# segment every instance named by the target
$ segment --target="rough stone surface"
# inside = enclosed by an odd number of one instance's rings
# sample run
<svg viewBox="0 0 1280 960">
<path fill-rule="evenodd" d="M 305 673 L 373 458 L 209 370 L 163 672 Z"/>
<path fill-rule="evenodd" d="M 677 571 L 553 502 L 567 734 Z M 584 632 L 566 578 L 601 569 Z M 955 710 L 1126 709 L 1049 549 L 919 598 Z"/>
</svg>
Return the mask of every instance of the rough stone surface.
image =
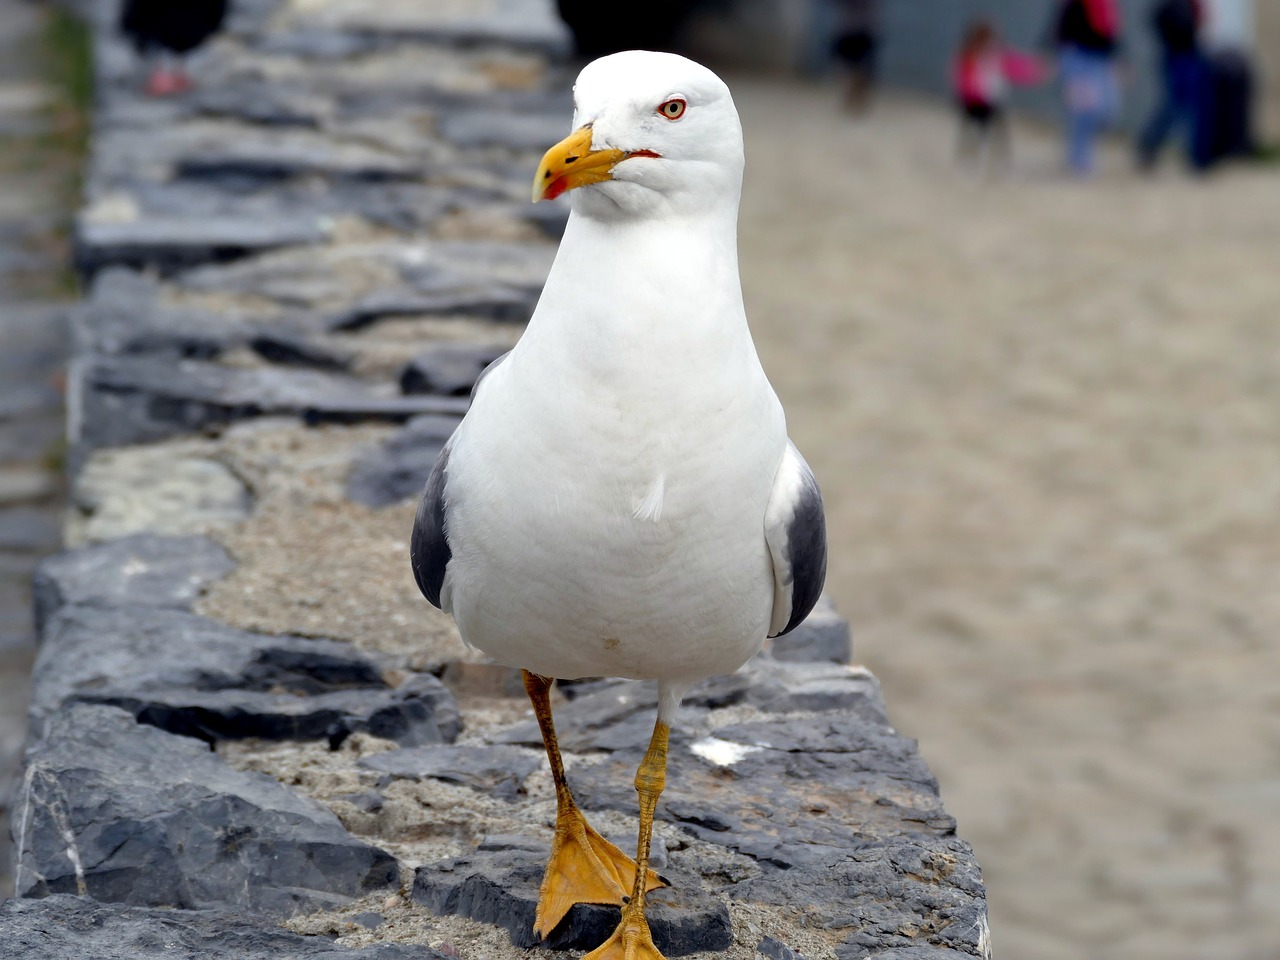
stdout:
<svg viewBox="0 0 1280 960">
<path fill-rule="evenodd" d="M 117 446 L 149 442 L 269 415 L 293 414 L 311 422 L 358 422 L 364 420 L 405 421 L 416 415 L 429 413 L 462 415 L 466 401 L 447 397 L 407 397 L 376 391 L 357 379 L 340 374 L 290 368 L 238 369 L 191 359 L 167 364 L 146 359 L 102 358 L 85 371 L 85 402 L 78 440 L 84 447 Z"/>
<path fill-rule="evenodd" d="M 190 610 L 205 586 L 230 572 L 235 565 L 225 549 L 204 536 L 169 537 L 141 534 L 67 552 L 48 559 L 37 568 L 33 583 L 37 630 L 63 605 L 114 607 L 146 606 Z"/>
<path fill-rule="evenodd" d="M 416 417 L 379 447 L 363 452 L 355 461 L 348 477 L 347 496 L 353 501 L 372 507 L 383 507 L 421 494 L 436 459 L 459 422 L 459 418 L 440 416 Z"/>
<path fill-rule="evenodd" d="M 212 446 L 196 441 L 164 447 L 138 447 L 104 451 L 85 464 L 72 483 L 71 499 L 74 512 L 68 524 L 68 539 L 73 543 L 103 541 L 145 533 L 171 535 L 200 534 L 234 525 L 248 518 L 254 501 L 245 483 L 223 464 L 211 458 Z"/>
<path fill-rule="evenodd" d="M 435 912 L 457 914 L 504 927 L 517 947 L 533 947 L 539 942 L 532 933 L 539 888 L 545 868 L 545 851 L 522 849 L 508 845 L 509 841 L 501 843 L 501 850 L 486 850 L 483 844 L 473 855 L 419 868 L 413 885 L 413 898 Z M 724 949 L 732 942 L 728 912 L 723 904 L 710 897 L 686 892 L 678 897 L 663 889 L 649 893 L 647 915 L 656 946 L 670 957 Z M 619 908 L 581 904 L 577 904 L 544 942 L 552 949 L 591 949 L 606 940 L 618 924 Z"/>
<path fill-rule="evenodd" d="M 308 638 L 251 634 L 184 611 L 119 605 L 64 607 L 48 621 L 34 671 L 31 713 L 32 728 L 38 732 L 48 718 L 74 700 L 121 706 L 142 721 L 175 733 L 212 742 L 247 737 L 274 739 L 328 739 L 335 747 L 352 732 L 364 731 L 411 746 L 455 740 L 461 726 L 454 698 L 435 677 L 422 674 L 393 689 L 384 684 L 378 666 L 343 643 Z"/>
<path fill-rule="evenodd" d="M 502 799 L 512 799 L 522 791 L 524 779 L 544 764 L 540 755 L 506 746 L 484 746 L 472 744 L 464 746 L 444 746 L 409 748 L 378 754 L 361 760 L 361 766 L 400 778 L 418 779 L 430 778 L 464 785 Z"/>
<path fill-rule="evenodd" d="M 52 717 L 46 735 L 27 752 L 25 775 L 15 802 L 18 896 L 33 897 L 82 892 L 100 900 L 137 905 L 194 908 L 213 905 L 278 917 L 333 904 L 398 883 L 397 861 L 385 852 L 351 838 L 331 813 L 265 776 L 234 771 L 200 742 L 137 724 L 129 714 L 108 706 L 73 706 Z"/>
<path fill-rule="evenodd" d="M 771 653 L 776 660 L 799 662 L 810 662 L 823 661 L 843 664 L 851 661 L 853 654 L 853 646 L 848 622 L 838 615 L 829 599 L 824 597 L 806 619 L 791 632 L 771 641 Z"/>
<path fill-rule="evenodd" d="M 300 244 L 316 244 L 325 240 L 329 232 L 324 222 L 313 217 L 269 220 L 223 216 L 194 220 L 154 217 L 131 223 L 82 223 L 77 233 L 76 265 L 88 275 L 110 265 L 142 266 L 155 263 L 162 271 L 171 272 L 182 267 L 211 261 L 218 262 L 241 258 L 255 252 Z"/>
<path fill-rule="evenodd" d="M 805 960 L 805 958 L 784 944 L 770 937 L 765 937 L 758 946 L 757 950 L 759 955 L 773 960 Z"/>
<path fill-rule="evenodd" d="M 438 394 L 448 396 L 468 396 L 483 369 L 508 350 L 506 346 L 439 345 L 421 353 L 406 367 L 400 378 L 401 391 L 407 394 Z"/>
<path fill-rule="evenodd" d="M 41 900 L 9 900 L 0 905 L 0 956 L 14 960 L 166 960 L 298 960 L 443 960 L 444 955 L 430 948 L 385 944 L 361 949 L 338 946 L 326 937 L 303 937 L 250 917 L 218 910 L 174 910 L 127 906 L 59 893 Z"/>
</svg>

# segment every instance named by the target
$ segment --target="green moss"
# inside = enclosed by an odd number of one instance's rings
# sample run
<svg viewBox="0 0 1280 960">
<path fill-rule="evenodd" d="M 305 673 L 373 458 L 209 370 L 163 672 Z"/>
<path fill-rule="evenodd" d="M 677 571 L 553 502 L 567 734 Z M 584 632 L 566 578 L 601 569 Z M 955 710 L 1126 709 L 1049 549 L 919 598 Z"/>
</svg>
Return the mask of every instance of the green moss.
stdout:
<svg viewBox="0 0 1280 960">
<path fill-rule="evenodd" d="M 90 28 L 83 20 L 60 8 L 54 8 L 49 15 L 44 33 L 44 50 L 49 79 L 57 89 L 61 108 L 70 111 L 83 119 L 87 117 L 92 105 L 94 90 Z"/>
<path fill-rule="evenodd" d="M 30 145 L 30 154 L 35 164 L 49 173 L 53 204 L 58 212 L 57 227 L 48 242 L 59 250 L 64 268 L 48 280 L 48 294 L 73 296 L 78 293 L 78 280 L 72 267 L 70 254 L 74 215 L 83 202 L 83 173 L 87 159 L 94 88 L 91 31 L 85 22 L 64 9 L 54 7 L 47 14 L 42 37 L 41 63 L 42 71 L 52 93 L 46 112 L 42 135 Z"/>
</svg>

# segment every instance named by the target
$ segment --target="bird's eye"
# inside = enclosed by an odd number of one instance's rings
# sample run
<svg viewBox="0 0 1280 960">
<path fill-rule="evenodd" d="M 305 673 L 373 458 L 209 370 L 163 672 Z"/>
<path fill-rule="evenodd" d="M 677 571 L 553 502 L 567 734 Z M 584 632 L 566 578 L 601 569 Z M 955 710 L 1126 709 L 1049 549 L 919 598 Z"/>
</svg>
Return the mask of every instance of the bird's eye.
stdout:
<svg viewBox="0 0 1280 960">
<path fill-rule="evenodd" d="M 686 110 L 687 104 L 685 100 L 678 98 L 673 98 L 662 103 L 658 108 L 658 112 L 668 120 L 679 120 L 684 114 Z"/>
</svg>

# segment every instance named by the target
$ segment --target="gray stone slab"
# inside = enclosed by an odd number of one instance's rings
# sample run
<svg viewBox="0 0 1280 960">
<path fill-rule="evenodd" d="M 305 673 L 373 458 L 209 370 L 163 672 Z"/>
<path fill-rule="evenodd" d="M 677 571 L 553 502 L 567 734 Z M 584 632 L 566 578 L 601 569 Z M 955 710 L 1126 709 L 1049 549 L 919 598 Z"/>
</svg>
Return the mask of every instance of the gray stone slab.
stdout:
<svg viewBox="0 0 1280 960">
<path fill-rule="evenodd" d="M 819 661 L 843 664 L 852 661 L 853 645 L 848 622 L 838 615 L 828 598 L 823 597 L 807 618 L 791 632 L 773 640 L 770 649 L 773 657 L 778 660 L 793 662 L 810 662 Z"/>
<path fill-rule="evenodd" d="M 60 409 L 51 409 L 44 412 L 0 423 L 0 462 L 42 462 L 56 455 L 65 440 L 65 417 Z"/>
<path fill-rule="evenodd" d="M 104 703 L 126 709 L 139 720 L 172 732 L 211 742 L 248 737 L 271 739 L 327 739 L 334 747 L 354 731 L 365 731 L 412 746 L 453 741 L 462 729 L 453 695 L 432 675 L 419 675 L 393 689 L 383 681 L 379 666 L 355 651 L 350 645 L 329 640 L 248 633 L 184 611 L 143 607 L 63 607 L 45 623 L 33 677 L 31 719 L 36 734 L 72 702 Z"/>
<path fill-rule="evenodd" d="M 403 370 L 400 377 L 400 387 L 404 394 L 432 394 L 448 396 L 469 396 L 478 378 L 485 368 L 500 356 L 510 350 L 510 345 L 437 344 L 419 353 Z"/>
<path fill-rule="evenodd" d="M 348 478 L 346 492 L 350 500 L 375 508 L 381 508 L 420 495 L 436 459 L 459 422 L 459 418 L 439 416 L 416 417 L 381 445 L 361 450 L 355 457 Z"/>
<path fill-rule="evenodd" d="M 16 892 L 21 898 L 84 892 L 98 900 L 144 906 L 215 907 L 277 917 L 341 905 L 350 899 L 398 884 L 398 864 L 390 854 L 350 837 L 331 812 L 264 775 L 233 770 L 201 742 L 137 724 L 129 714 L 109 707 L 79 705 L 59 712 L 27 754 L 25 774 L 14 804 L 18 854 Z"/>
<path fill-rule="evenodd" d="M 210 910 L 176 910 L 125 906 L 60 893 L 41 900 L 8 900 L 0 905 L 0 956 L 10 960 L 225 960 L 443 960 L 444 955 L 425 946 L 381 944 L 365 948 L 340 947 L 327 937 L 306 937 L 287 932 L 276 925 L 229 912 Z"/>
<path fill-rule="evenodd" d="M 84 369 L 84 390 L 79 442 L 87 448 L 145 443 L 268 415 L 294 415 L 309 423 L 381 421 L 402 422 L 425 413 L 462 415 L 468 405 L 464 399 L 444 397 L 406 397 L 379 392 L 354 377 L 314 370 L 284 369 L 240 369 L 194 360 L 164 363 L 145 358 L 97 358 Z"/>
<path fill-rule="evenodd" d="M 378 182 L 421 178 L 425 171 L 419 160 L 356 141 L 343 141 L 313 131 L 288 129 L 268 134 L 247 127 L 244 135 L 236 138 L 200 139 L 177 151 L 173 161 L 176 174 L 182 177 L 208 179 L 251 178 L 272 180 L 310 175 L 317 175 L 372 182 Z"/>
<path fill-rule="evenodd" d="M 333 30 L 352 35 L 415 41 L 428 44 L 472 45 L 479 43 L 500 44 L 508 49 L 529 50 L 553 56 L 565 56 L 571 47 L 568 30 L 560 20 L 550 0 L 498 0 L 480 5 L 443 4 L 425 5 L 404 0 L 385 0 L 376 6 L 361 4 L 341 4 L 313 10 L 301 7 L 291 18 L 299 26 Z"/>
<path fill-rule="evenodd" d="M 571 110 L 545 114 L 492 109 L 452 110 L 441 119 L 441 131 L 446 138 L 461 147 L 482 147 L 499 146 L 517 150 L 546 151 L 569 133 L 567 118 L 571 116 Z"/>
<path fill-rule="evenodd" d="M 253 328 L 236 314 L 199 309 L 170 307 L 161 304 L 161 284 L 156 276 L 131 268 L 118 266 L 103 269 L 93 278 L 86 302 L 76 314 L 75 331 L 79 350 L 126 356 L 146 355 L 167 361 L 181 359 L 213 359 L 228 349 L 246 341 Z"/>
<path fill-rule="evenodd" d="M 37 569 L 33 581 L 36 623 L 42 625 L 62 606 L 134 607 L 139 606 L 190 610 L 206 587 L 234 570 L 234 562 L 224 548 L 204 536 L 167 537 L 150 534 L 141 534 L 62 553 L 44 560 Z"/>
<path fill-rule="evenodd" d="M 758 955 L 773 960 L 806 960 L 803 956 L 781 942 L 771 937 L 766 937 L 762 939 L 757 948 Z"/>
<path fill-rule="evenodd" d="M 57 515 L 50 509 L 22 506 L 0 508 L 0 550 L 44 554 L 51 553 L 61 545 L 61 529 Z"/>
<path fill-rule="evenodd" d="M 468 744 L 408 748 L 376 754 L 361 760 L 360 766 L 402 779 L 432 779 L 463 785 L 500 799 L 513 800 L 524 790 L 524 779 L 544 765 L 542 754 L 507 746 L 488 746 L 480 744 Z"/>
<path fill-rule="evenodd" d="M 320 216 L 296 214 L 269 219 L 228 216 L 181 218 L 153 216 L 127 223 L 98 223 L 81 221 L 76 229 L 74 257 L 77 269 L 89 276 L 105 267 L 119 265 L 135 267 L 154 266 L 167 273 L 209 262 L 224 262 L 280 247 L 323 243 L 330 235 L 330 224 Z"/>
</svg>

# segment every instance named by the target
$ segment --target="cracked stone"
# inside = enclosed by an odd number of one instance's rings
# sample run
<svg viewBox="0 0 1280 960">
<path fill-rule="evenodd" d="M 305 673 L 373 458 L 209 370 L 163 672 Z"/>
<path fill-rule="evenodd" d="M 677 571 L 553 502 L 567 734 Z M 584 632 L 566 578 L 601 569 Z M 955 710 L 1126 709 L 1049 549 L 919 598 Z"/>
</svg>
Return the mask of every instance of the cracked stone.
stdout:
<svg viewBox="0 0 1280 960">
<path fill-rule="evenodd" d="M 100 901 L 187 909 L 215 907 L 285 918 L 304 910 L 334 907 L 371 892 L 396 887 L 399 865 L 388 853 L 350 837 L 333 814 L 267 776 L 233 770 L 203 743 L 138 724 L 128 713 L 107 706 L 72 706 L 51 718 L 43 738 L 28 750 L 25 777 L 16 796 L 18 861 L 16 891 L 20 898 L 82 891 Z"/>
<path fill-rule="evenodd" d="M 329 640 L 248 633 L 184 611 L 141 607 L 83 607 L 64 607 L 46 623 L 33 675 L 31 721 L 36 732 L 70 702 L 94 702 L 124 708 L 139 720 L 174 733 L 211 742 L 248 737 L 271 739 L 326 739 L 335 747 L 354 731 L 366 732 L 410 746 L 444 743 L 455 740 L 462 727 L 453 695 L 432 675 L 417 675 L 393 689 L 384 684 L 379 667 L 346 644 Z"/>
</svg>

